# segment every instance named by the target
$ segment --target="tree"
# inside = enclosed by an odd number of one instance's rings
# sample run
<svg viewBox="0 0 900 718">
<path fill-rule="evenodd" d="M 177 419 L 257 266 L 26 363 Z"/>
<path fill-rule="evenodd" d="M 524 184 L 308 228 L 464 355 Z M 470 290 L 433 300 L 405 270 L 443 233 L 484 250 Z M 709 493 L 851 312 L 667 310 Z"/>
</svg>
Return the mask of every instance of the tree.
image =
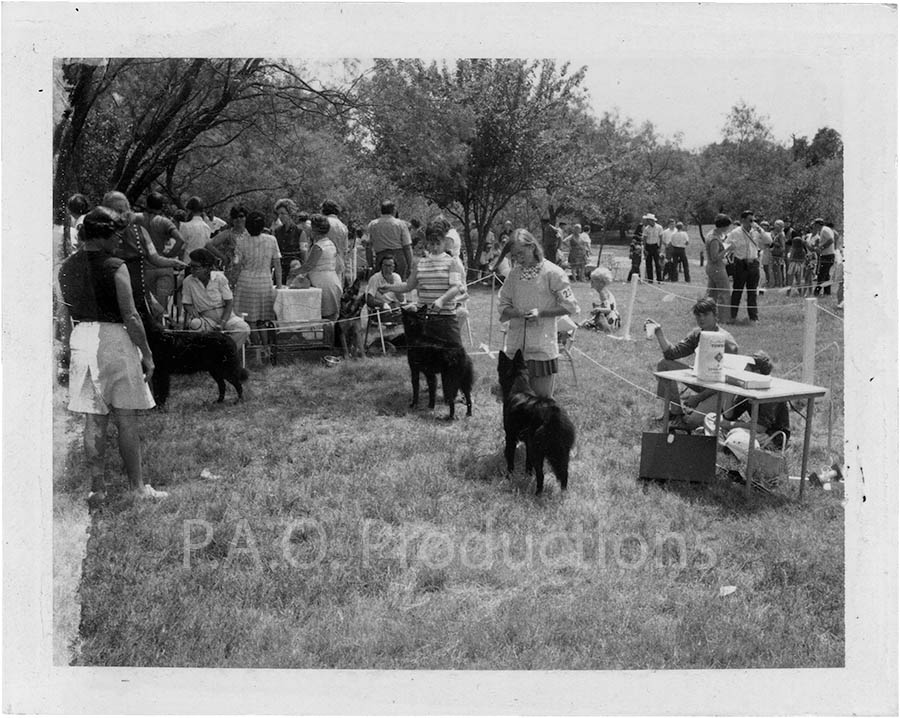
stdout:
<svg viewBox="0 0 900 718">
<path fill-rule="evenodd" d="M 346 91 L 315 87 L 303 78 L 302 71 L 288 63 L 256 59 L 150 59 L 120 58 L 99 61 L 65 60 L 57 63 L 57 73 L 64 88 L 67 105 L 54 131 L 56 166 L 54 181 L 54 203 L 58 208 L 68 195 L 76 190 L 97 197 L 109 189 L 121 190 L 133 202 L 154 185 L 169 185 L 180 163 L 200 145 L 222 152 L 245 133 L 259 125 L 260 117 L 270 114 L 341 114 L 353 103 Z"/>
<path fill-rule="evenodd" d="M 570 73 L 568 65 L 558 66 L 551 60 L 461 59 L 451 68 L 433 63 L 427 66 L 419 60 L 377 61 L 364 95 L 368 108 L 360 123 L 366 128 L 360 142 L 369 146 L 371 159 L 403 189 L 418 192 L 463 223 L 466 255 L 473 257 L 482 251 L 486 231 L 513 197 L 544 185 L 572 131 L 566 124 L 574 109 L 586 68 Z M 474 223 L 481 241 L 474 247 L 469 229 Z"/>
</svg>

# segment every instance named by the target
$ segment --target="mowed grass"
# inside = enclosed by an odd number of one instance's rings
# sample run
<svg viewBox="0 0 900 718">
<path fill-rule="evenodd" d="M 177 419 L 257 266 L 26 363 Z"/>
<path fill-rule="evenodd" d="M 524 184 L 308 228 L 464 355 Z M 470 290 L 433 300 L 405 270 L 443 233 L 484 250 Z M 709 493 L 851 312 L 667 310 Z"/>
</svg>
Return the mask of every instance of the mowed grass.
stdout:
<svg viewBox="0 0 900 718">
<path fill-rule="evenodd" d="M 578 384 L 563 361 L 556 394 L 579 429 L 568 493 L 562 494 L 551 476 L 542 498 L 523 475 L 521 450 L 513 479 L 504 476 L 501 407 L 494 396 L 495 362 L 485 355 L 472 357 L 477 371 L 474 416 L 445 423 L 446 407 L 412 412 L 405 356 L 353 361 L 329 369 L 314 358 L 291 365 L 253 370 L 243 405 L 214 406 L 215 387 L 208 375 L 176 378 L 168 414 L 150 412 L 142 421 L 147 479 L 172 493 L 167 502 L 132 505 L 122 500 L 94 518 L 82 582 L 81 663 L 91 665 L 424 669 L 611 669 L 841 666 L 844 659 L 843 508 L 836 494 L 810 489 L 800 504 L 789 487 L 745 498 L 743 488 L 732 483 L 645 485 L 637 480 L 641 437 L 660 402 L 575 353 Z M 618 341 L 580 330 L 575 347 L 639 387 L 650 388 L 659 347 L 643 338 L 640 325 L 646 315 L 659 319 L 674 340 L 691 328 L 690 302 L 640 286 L 635 311 L 635 342 Z M 744 351 L 767 348 L 783 370 L 802 360 L 802 309 L 797 301 L 767 294 L 761 303 L 761 324 L 729 326 Z M 842 446 L 842 360 L 831 377 L 830 349 L 819 357 L 817 383 L 833 387 L 833 445 Z M 487 288 L 470 289 L 475 344 L 488 341 L 491 300 Z M 814 424 L 811 469 L 831 462 L 827 449 L 827 401 L 821 400 Z M 841 322 L 820 313 L 819 345 L 841 340 Z M 798 473 L 803 420 L 792 414 L 795 441 L 788 453 L 792 473 Z M 665 287 L 692 299 L 701 293 L 702 271 L 693 259 L 694 284 Z M 61 490 L 86 491 L 77 481 L 79 453 L 76 448 Z M 592 300 L 587 283 L 575 286 L 584 313 Z M 624 309 L 629 288 L 618 282 L 613 290 Z M 500 345 L 496 319 L 491 347 Z"/>
</svg>

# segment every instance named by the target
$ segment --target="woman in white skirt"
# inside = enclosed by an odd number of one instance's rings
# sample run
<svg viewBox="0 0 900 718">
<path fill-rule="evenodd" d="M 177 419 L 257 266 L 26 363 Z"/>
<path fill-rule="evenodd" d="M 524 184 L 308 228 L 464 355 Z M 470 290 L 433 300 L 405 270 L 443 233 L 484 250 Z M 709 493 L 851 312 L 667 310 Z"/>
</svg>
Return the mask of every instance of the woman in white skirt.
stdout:
<svg viewBox="0 0 900 718">
<path fill-rule="evenodd" d="M 163 498 L 168 495 L 143 482 L 140 441 L 136 411 L 153 408 L 154 402 L 148 384 L 155 367 L 143 326 L 134 304 L 129 273 L 123 260 L 115 258 L 112 253 L 116 248 L 119 219 L 109 210 L 99 206 L 86 215 L 80 228 L 82 248 L 64 262 L 59 273 L 61 294 L 75 324 L 70 343 L 69 410 L 86 414 L 84 446 L 91 473 L 91 492 L 87 500 L 91 509 L 105 504 L 105 458 L 109 415 L 114 417 L 118 430 L 118 445 L 133 495 L 137 498 Z"/>
</svg>

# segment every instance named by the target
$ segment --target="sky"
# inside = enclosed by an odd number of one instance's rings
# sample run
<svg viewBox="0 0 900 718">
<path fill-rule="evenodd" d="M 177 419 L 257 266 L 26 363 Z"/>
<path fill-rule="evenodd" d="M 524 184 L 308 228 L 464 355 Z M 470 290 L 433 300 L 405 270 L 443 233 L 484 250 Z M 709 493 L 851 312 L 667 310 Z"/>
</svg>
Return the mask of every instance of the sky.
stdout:
<svg viewBox="0 0 900 718">
<path fill-rule="evenodd" d="M 650 120 L 661 135 L 672 139 L 680 133 L 684 147 L 694 149 L 719 140 L 730 109 L 741 100 L 754 107 L 759 115 L 767 118 L 776 140 L 788 144 L 793 134 L 811 139 L 819 128 L 826 126 L 842 131 L 843 104 L 840 85 L 827 80 L 836 68 L 775 58 L 761 58 L 752 62 L 714 60 L 685 55 L 661 63 L 655 59 L 608 59 L 602 62 L 586 61 L 588 68 L 584 87 L 589 91 L 595 113 L 599 116 L 614 109 L 639 123 Z"/>
</svg>

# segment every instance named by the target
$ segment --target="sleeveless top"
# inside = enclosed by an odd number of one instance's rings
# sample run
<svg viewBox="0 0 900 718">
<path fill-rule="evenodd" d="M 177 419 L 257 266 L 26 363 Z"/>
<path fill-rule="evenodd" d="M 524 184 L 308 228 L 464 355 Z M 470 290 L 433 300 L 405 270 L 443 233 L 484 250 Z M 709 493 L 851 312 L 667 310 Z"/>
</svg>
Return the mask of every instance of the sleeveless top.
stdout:
<svg viewBox="0 0 900 718">
<path fill-rule="evenodd" d="M 59 271 L 60 288 L 64 303 L 68 306 L 73 321 L 88 322 L 124 323 L 119 307 L 115 285 L 114 275 L 124 261 L 101 251 L 87 251 L 81 250 L 69 257 L 62 265 Z"/>
<path fill-rule="evenodd" d="M 318 240 L 314 246 L 319 246 L 321 253 L 315 265 L 311 268 L 310 272 L 336 272 L 336 266 L 337 249 L 333 241 L 327 238 Z"/>
<path fill-rule="evenodd" d="M 417 267 L 418 295 L 420 303 L 431 304 L 451 288 L 450 273 L 455 264 L 454 258 L 444 253 L 437 256 L 427 255 L 419 260 Z M 446 306 L 437 313 L 444 315 L 456 315 L 456 303 L 451 301 L 450 306 Z"/>
</svg>

